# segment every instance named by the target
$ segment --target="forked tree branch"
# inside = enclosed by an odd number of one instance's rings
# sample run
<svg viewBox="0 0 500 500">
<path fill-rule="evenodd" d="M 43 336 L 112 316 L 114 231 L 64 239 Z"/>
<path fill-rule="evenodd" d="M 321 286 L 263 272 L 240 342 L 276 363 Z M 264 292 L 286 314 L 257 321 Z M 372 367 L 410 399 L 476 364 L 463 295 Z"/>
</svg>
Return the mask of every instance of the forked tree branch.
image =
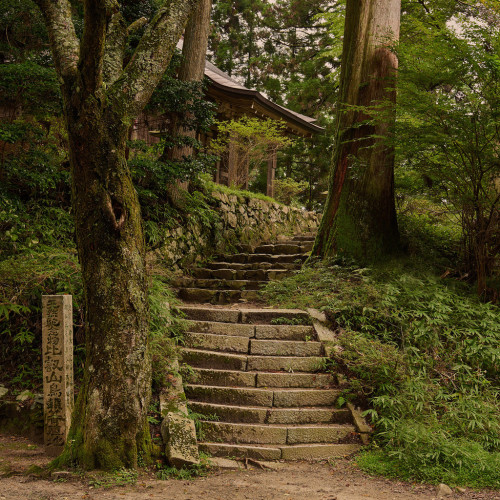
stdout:
<svg viewBox="0 0 500 500">
<path fill-rule="evenodd" d="M 182 34 L 191 12 L 200 0 L 166 0 L 149 24 L 132 58 L 120 76 L 110 87 L 108 91 L 108 97 L 115 111 L 121 115 L 123 120 L 130 121 L 142 110 L 149 100 L 153 91 L 159 82 L 166 69 L 174 52 L 176 45 Z"/>
</svg>

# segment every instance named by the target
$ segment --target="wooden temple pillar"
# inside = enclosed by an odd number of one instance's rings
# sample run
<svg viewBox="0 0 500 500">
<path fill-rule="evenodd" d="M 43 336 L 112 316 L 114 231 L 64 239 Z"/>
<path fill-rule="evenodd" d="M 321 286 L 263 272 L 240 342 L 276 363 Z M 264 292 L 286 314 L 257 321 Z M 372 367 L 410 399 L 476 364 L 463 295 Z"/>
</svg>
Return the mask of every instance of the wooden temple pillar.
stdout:
<svg viewBox="0 0 500 500">
<path fill-rule="evenodd" d="M 269 150 L 268 164 L 267 177 L 267 190 L 266 194 L 270 197 L 274 198 L 274 185 L 275 175 L 277 164 L 277 152 L 274 148 Z"/>
<path fill-rule="evenodd" d="M 227 185 L 230 187 L 237 187 L 238 183 L 238 150 L 237 146 L 234 141 L 230 140 L 228 147 L 228 162 Z"/>
</svg>

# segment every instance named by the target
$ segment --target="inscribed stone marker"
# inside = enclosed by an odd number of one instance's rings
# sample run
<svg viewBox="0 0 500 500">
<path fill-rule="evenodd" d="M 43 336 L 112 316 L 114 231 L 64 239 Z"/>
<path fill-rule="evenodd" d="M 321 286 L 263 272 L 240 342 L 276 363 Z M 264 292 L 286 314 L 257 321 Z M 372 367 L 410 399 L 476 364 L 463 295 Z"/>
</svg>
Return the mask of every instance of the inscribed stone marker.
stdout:
<svg viewBox="0 0 500 500">
<path fill-rule="evenodd" d="M 43 366 L 44 404 L 44 438 L 47 454 L 57 455 L 62 451 L 69 430 L 74 401 L 73 364 L 73 338 L 72 295 L 43 295 L 42 300 L 42 344 Z"/>
</svg>

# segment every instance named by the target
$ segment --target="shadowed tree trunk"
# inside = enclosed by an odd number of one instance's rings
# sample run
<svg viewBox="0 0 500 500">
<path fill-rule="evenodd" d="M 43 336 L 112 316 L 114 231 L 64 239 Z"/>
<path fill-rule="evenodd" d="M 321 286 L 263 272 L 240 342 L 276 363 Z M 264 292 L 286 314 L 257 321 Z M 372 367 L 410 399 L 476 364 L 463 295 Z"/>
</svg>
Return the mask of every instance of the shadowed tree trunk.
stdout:
<svg viewBox="0 0 500 500">
<path fill-rule="evenodd" d="M 399 37 L 401 1 L 397 0 L 347 0 L 342 62 L 340 99 L 338 104 L 336 141 L 329 187 L 329 193 L 319 230 L 312 254 L 321 257 L 331 256 L 337 253 L 351 256 L 363 262 L 375 261 L 397 249 L 399 240 L 394 200 L 394 150 L 386 141 L 394 124 L 396 95 L 395 86 L 397 59 L 390 49 L 389 44 Z"/>
<path fill-rule="evenodd" d="M 151 364 L 148 343 L 147 277 L 145 259 L 145 245 L 139 204 L 125 156 L 126 143 L 129 126 L 148 101 L 166 68 L 196 0 L 166 0 L 148 24 L 144 18 L 127 27 L 116 2 L 112 0 L 84 0 L 84 31 L 81 43 L 77 38 L 72 20 L 69 0 L 37 0 L 48 29 L 53 56 L 61 85 L 70 149 L 73 202 L 79 259 L 81 264 L 85 302 L 86 360 L 84 382 L 80 390 L 66 447 L 57 463 L 75 462 L 87 468 L 104 468 L 135 467 L 140 453 L 147 457 L 150 441 L 147 420 L 151 383 Z M 145 32 L 130 62 L 123 68 L 125 45 L 130 31 L 146 24 Z"/>
</svg>

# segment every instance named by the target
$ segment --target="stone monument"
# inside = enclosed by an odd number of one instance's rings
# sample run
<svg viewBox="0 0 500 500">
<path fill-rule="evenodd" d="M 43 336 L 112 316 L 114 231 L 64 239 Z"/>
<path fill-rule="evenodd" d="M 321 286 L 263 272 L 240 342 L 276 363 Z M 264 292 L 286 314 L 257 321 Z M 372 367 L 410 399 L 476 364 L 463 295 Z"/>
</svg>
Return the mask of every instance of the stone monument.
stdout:
<svg viewBox="0 0 500 500">
<path fill-rule="evenodd" d="M 62 451 L 69 431 L 74 401 L 73 358 L 73 336 L 72 295 L 43 295 L 42 300 L 42 345 L 43 367 L 44 405 L 44 438 L 47 454 L 55 456 Z"/>
</svg>

